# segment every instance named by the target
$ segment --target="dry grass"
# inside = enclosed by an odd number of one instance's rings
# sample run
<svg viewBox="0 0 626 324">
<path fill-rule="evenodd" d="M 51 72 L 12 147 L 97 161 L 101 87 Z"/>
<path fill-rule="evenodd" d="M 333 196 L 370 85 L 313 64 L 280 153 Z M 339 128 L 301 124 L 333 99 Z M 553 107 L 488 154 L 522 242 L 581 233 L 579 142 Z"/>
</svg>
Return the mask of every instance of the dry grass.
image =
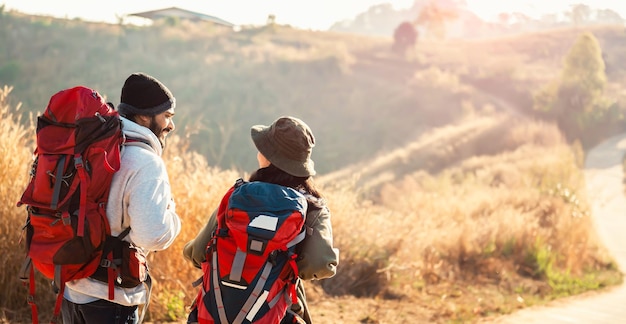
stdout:
<svg viewBox="0 0 626 324">
<path fill-rule="evenodd" d="M 581 153 L 567 146 L 552 125 L 528 122 L 515 127 L 499 127 L 500 132 L 488 131 L 495 123 L 475 120 L 478 130 L 449 138 L 441 134 L 455 134 L 454 129 L 429 134 L 444 138 L 432 147 L 449 145 L 448 155 L 444 155 L 447 166 L 437 173 L 414 170 L 381 185 L 375 201 L 354 182 L 328 181 L 322 186 L 333 215 L 336 245 L 341 251 L 341 263 L 336 277 L 309 285 L 311 305 L 315 318 L 321 322 L 336 321 L 372 323 L 418 321 L 441 322 L 452 320 L 468 321 L 495 313 L 503 313 L 562 295 L 572 294 L 613 284 L 621 279 L 592 233 L 580 167 Z M 184 321 L 187 309 L 198 292 L 190 285 L 201 273 L 182 258 L 182 248 L 203 226 L 224 192 L 241 175 L 234 171 L 211 168 L 203 157 L 189 150 L 185 139 L 174 136 L 169 140 L 165 158 L 183 226 L 182 234 L 168 250 L 151 255 L 152 271 L 156 282 L 148 318 L 152 321 Z M 4 100 L 9 89 L 4 89 L 0 98 L 0 114 L 3 136 L 0 140 L 0 166 L 2 219 L 0 223 L 3 235 L 0 246 L 7 260 L 0 273 L 0 282 L 3 286 L 0 308 L 5 320 L 16 322 L 29 320 L 29 310 L 25 301 L 26 291 L 14 277 L 24 256 L 18 242 L 25 211 L 13 207 L 26 183 L 34 128 L 22 126 Z M 37 285 L 42 320 L 48 319 L 54 296 L 43 279 Z M 461 149 L 483 141 L 495 142 L 496 137 L 501 140 L 500 153 L 490 151 L 473 157 Z M 383 170 L 386 162 L 397 160 L 381 158 L 371 165 Z M 443 155 L 431 154 L 432 160 Z"/>
<path fill-rule="evenodd" d="M 431 314 L 430 322 L 451 319 L 467 320 L 494 313 L 508 313 L 515 309 L 558 297 L 604 287 L 621 281 L 621 276 L 595 236 L 586 199 L 584 183 L 580 168 L 583 154 L 577 146 L 568 146 L 554 125 L 528 121 L 516 126 L 505 124 L 495 132 L 479 132 L 478 142 L 503 143 L 498 154 L 467 156 L 456 148 L 438 159 L 431 154 L 426 157 L 440 163 L 454 161 L 436 175 L 421 171 L 383 181 L 375 203 L 364 201 L 363 197 L 374 193 L 345 188 L 333 196 L 335 235 L 342 250 L 342 266 L 337 276 L 320 284 L 325 292 L 335 295 L 349 295 L 408 300 L 418 308 L 424 308 L 421 314 Z M 363 163 L 363 169 L 373 168 L 378 170 L 372 174 L 392 173 L 397 163 L 395 156 L 404 154 L 403 160 L 410 161 L 426 150 L 408 150 Z M 433 139 L 467 130 L 465 125 L 429 134 L 415 143 L 427 143 Z M 348 181 L 359 182 L 355 169 L 344 173 Z M 401 318 L 378 314 L 376 319 L 386 321 Z M 454 141 L 444 141 L 432 146 L 454 145 Z M 463 143 L 472 147 L 475 142 L 471 137 Z M 411 310 L 398 307 L 397 311 L 406 315 Z M 345 186 L 341 176 L 331 180 Z M 491 124 L 485 123 L 483 130 L 492 128 Z"/>
<path fill-rule="evenodd" d="M 555 255 L 559 255 L 559 267 L 581 273 L 589 266 L 596 268 L 597 243 L 591 241 L 587 228 L 591 225 L 587 209 L 575 198 L 566 197 L 564 191 L 569 190 L 572 196 L 583 190 L 569 149 L 565 146 L 554 148 L 556 155 L 540 155 L 545 150 L 532 147 L 523 148 L 515 152 L 501 156 L 470 159 L 457 168 L 451 169 L 436 177 L 422 173 L 406 178 L 397 186 L 389 185 L 382 190 L 383 205 L 394 214 L 403 216 L 392 222 L 394 228 L 387 233 L 397 233 L 388 239 L 395 240 L 399 236 L 411 239 L 410 248 L 400 250 L 395 257 L 399 260 L 405 260 L 418 251 L 424 251 L 423 260 L 417 258 L 414 270 L 418 280 L 434 281 L 453 280 L 460 275 L 487 274 L 481 262 L 490 258 L 512 259 L 519 267 L 528 266 L 532 269 L 518 269 L 533 274 L 532 266 L 524 264 L 527 251 L 539 242 L 548 246 Z M 560 170 L 562 174 L 555 174 L 554 170 Z"/>
<path fill-rule="evenodd" d="M 10 318 L 21 315 L 30 309 L 26 303 L 26 290 L 23 290 L 17 274 L 24 258 L 24 251 L 19 244 L 25 219 L 25 213 L 23 209 L 18 211 L 15 207 L 21 195 L 26 183 L 31 160 L 33 127 L 25 127 L 16 115 L 17 109 L 8 106 L 7 97 L 12 88 L 6 87 L 0 89 L 0 130 L 3 134 L 0 143 L 0 194 L 0 214 L 2 218 L 0 222 L 0 247 L 5 261 L 0 272 L 0 297 L 0 317 L 6 317 Z M 37 285 L 45 288 L 38 290 L 45 295 L 48 284 L 40 280 Z"/>
</svg>

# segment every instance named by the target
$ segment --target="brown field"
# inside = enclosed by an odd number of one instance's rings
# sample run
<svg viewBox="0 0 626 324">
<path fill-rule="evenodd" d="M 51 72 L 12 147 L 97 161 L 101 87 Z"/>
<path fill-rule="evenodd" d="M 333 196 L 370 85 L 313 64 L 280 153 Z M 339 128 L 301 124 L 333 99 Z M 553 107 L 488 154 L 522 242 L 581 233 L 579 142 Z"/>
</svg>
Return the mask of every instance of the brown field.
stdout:
<svg viewBox="0 0 626 324">
<path fill-rule="evenodd" d="M 589 212 L 580 171 L 582 152 L 565 144 L 554 125 L 527 120 L 522 123 L 509 117 L 495 114 L 480 116 L 428 133 L 406 148 L 403 159 L 401 150 L 379 157 L 330 181 L 319 179 L 332 211 L 336 245 L 341 251 L 341 263 L 335 278 L 307 284 L 313 316 L 322 323 L 471 322 L 556 298 L 621 283 L 621 277 L 591 231 Z M 179 136 L 169 141 L 166 159 L 180 215 L 184 222 L 183 231 L 171 249 L 151 256 L 156 283 L 148 318 L 152 322 L 182 321 L 196 292 L 190 286 L 200 273 L 182 259 L 182 247 L 204 223 L 223 193 L 240 174 L 234 171 L 210 167 L 203 157 L 187 149 L 188 144 Z M 10 89 L 5 88 L 0 95 L 0 117 L 2 129 L 0 168 L 3 233 L 0 248 L 6 255 L 2 273 L 3 317 L 10 322 L 28 321 L 29 309 L 24 301 L 26 291 L 14 277 L 24 253 L 18 242 L 25 211 L 14 207 L 26 180 L 34 129 L 24 126 L 4 100 Z M 401 177 L 383 181 L 365 177 L 374 173 L 369 168 L 393 171 L 401 159 L 405 163 L 420 156 L 431 164 L 447 166 L 432 175 L 424 171 L 404 172 Z M 38 291 L 41 319 L 46 319 L 54 299 L 44 280 L 38 280 Z M 482 155 L 468 155 L 466 149 L 476 150 L 484 140 L 499 144 L 499 153 L 489 152 Z M 364 192 L 358 181 L 371 184 Z"/>
</svg>

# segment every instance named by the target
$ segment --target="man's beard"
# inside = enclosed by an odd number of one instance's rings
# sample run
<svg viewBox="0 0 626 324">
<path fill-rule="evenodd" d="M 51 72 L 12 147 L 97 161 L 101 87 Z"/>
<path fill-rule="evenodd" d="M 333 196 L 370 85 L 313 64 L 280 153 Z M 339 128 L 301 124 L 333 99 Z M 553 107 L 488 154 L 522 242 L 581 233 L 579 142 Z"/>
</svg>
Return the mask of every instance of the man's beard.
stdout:
<svg viewBox="0 0 626 324">
<path fill-rule="evenodd" d="M 149 129 L 155 134 L 158 139 L 163 149 L 165 147 L 166 135 L 165 137 L 164 135 L 162 139 L 162 134 L 164 133 L 164 129 L 159 126 L 154 117 L 152 117 L 150 121 Z"/>
</svg>

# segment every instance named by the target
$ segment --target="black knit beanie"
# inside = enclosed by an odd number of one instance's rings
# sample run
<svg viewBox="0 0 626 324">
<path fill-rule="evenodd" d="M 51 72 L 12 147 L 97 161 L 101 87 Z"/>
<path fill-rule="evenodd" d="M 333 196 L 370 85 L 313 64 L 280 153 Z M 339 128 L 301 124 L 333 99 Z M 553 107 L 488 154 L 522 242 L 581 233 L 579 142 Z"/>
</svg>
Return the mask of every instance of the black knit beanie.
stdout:
<svg viewBox="0 0 626 324">
<path fill-rule="evenodd" d="M 132 73 L 126 80 L 122 89 L 120 103 L 118 106 L 118 112 L 123 116 L 130 114 L 153 116 L 161 113 L 171 108 L 175 108 L 175 99 L 169 89 L 159 81 L 153 77 L 143 73 Z"/>
</svg>

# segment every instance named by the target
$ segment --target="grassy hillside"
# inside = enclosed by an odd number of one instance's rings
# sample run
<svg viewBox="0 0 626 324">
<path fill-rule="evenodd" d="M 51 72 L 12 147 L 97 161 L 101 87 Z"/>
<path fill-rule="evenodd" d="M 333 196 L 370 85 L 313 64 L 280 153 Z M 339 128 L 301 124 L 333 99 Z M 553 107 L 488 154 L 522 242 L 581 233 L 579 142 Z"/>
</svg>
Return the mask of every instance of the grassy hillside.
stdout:
<svg viewBox="0 0 626 324">
<path fill-rule="evenodd" d="M 14 86 L 13 100 L 22 102 L 25 111 L 39 111 L 44 108 L 50 96 L 58 90 L 78 84 L 83 84 L 95 88 L 117 105 L 122 83 L 130 72 L 143 71 L 156 76 L 169 86 L 178 99 L 177 123 L 182 134 L 190 135 L 192 148 L 206 156 L 210 164 L 249 170 L 254 166 L 254 160 L 244 153 L 250 147 L 249 126 L 259 123 L 270 123 L 279 116 L 288 114 L 304 118 L 318 134 L 319 148 L 315 153 L 321 173 L 345 166 L 385 147 L 392 147 L 417 135 L 423 129 L 435 123 L 447 123 L 456 117 L 461 96 L 446 111 L 432 112 L 447 93 L 422 85 L 395 83 L 374 74 L 361 73 L 353 68 L 357 53 L 377 44 L 384 44 L 389 41 L 354 36 L 301 31 L 279 26 L 250 29 L 236 33 L 211 30 L 204 24 L 159 25 L 148 28 L 96 24 L 4 13 L 1 18 L 0 83 Z M 360 137 L 344 135 L 359 133 Z"/>
<path fill-rule="evenodd" d="M 395 179 L 378 183 L 379 194 L 373 199 L 366 186 L 342 181 L 320 181 L 332 212 L 335 243 L 341 252 L 341 263 L 335 278 L 307 284 L 313 316 L 319 322 L 418 322 L 441 323 L 452 321 L 470 322 L 560 297 L 614 285 L 623 279 L 593 231 L 580 168 L 582 152 L 566 145 L 557 129 L 552 125 L 528 121 L 522 124 L 511 123 L 506 115 L 497 114 L 469 117 L 464 122 L 427 133 L 405 149 L 405 160 L 419 161 L 420 156 L 427 155 L 428 165 L 437 166 L 431 174 L 417 168 L 413 172 L 392 163 L 384 171 Z M 188 149 L 185 137 L 173 136 L 165 157 L 183 226 L 180 236 L 169 250 L 151 255 L 152 273 L 156 281 L 148 317 L 150 321 L 183 322 L 197 291 L 190 285 L 201 273 L 182 258 L 182 247 L 203 225 L 225 191 L 241 173 L 212 167 L 202 156 Z M 0 140 L 0 170 L 2 218 L 0 226 L 4 235 L 0 243 L 6 261 L 0 272 L 0 321 L 27 322 L 31 311 L 24 299 L 27 290 L 14 278 L 24 257 L 19 240 L 25 213 L 14 206 L 27 180 L 34 127 L 21 125 L 16 109 L 7 104 L 7 88 L 0 92 L 0 122 L 4 135 Z M 55 297 L 45 279 L 39 276 L 37 291 L 40 320 L 48 320 Z M 495 150 L 480 152 L 477 140 L 501 143 Z M 397 154 L 374 157 L 375 161 L 395 161 Z M 424 143 L 443 148 L 433 155 Z M 493 128 L 497 123 L 509 126 Z M 379 166 L 379 162 L 366 165 Z"/>
<path fill-rule="evenodd" d="M 244 153 L 252 147 L 248 135 L 250 126 L 257 123 L 269 123 L 281 115 L 295 115 L 307 121 L 318 134 L 319 147 L 314 156 L 322 174 L 350 165 L 379 152 L 391 150 L 412 141 L 425 130 L 458 120 L 469 105 L 481 110 L 487 103 L 499 108 L 491 99 L 462 84 L 467 83 L 519 103 L 522 108 L 528 108 L 532 93 L 558 72 L 559 62 L 578 32 L 570 30 L 554 33 L 526 35 L 508 39 L 444 43 L 425 41 L 418 44 L 413 54 L 403 57 L 390 53 L 391 39 L 298 30 L 280 26 L 268 26 L 233 32 L 212 29 L 209 25 L 180 22 L 173 25 L 162 23 L 151 27 L 99 24 L 23 15 L 13 12 L 2 12 L 0 20 L 0 83 L 13 86 L 13 103 L 23 102 L 23 111 L 41 111 L 52 94 L 61 89 L 81 84 L 95 88 L 117 105 L 122 82 L 131 72 L 143 71 L 158 77 L 171 88 L 178 100 L 177 124 L 181 133 L 190 138 L 191 147 L 205 156 L 211 165 L 248 170 L 254 167 L 255 160 Z M 619 60 L 625 37 L 623 31 L 613 27 L 597 29 L 597 36 L 605 47 L 613 84 L 623 84 L 622 64 Z"/>
</svg>

